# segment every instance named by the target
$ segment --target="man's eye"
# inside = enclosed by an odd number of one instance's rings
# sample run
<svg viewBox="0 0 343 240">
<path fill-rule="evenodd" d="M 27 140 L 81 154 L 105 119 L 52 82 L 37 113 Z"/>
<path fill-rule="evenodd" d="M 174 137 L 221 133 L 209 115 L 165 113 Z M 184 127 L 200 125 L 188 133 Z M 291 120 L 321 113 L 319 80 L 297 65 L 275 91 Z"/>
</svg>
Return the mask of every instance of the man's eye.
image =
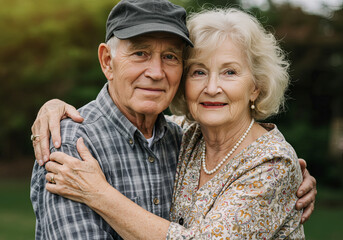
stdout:
<svg viewBox="0 0 343 240">
<path fill-rule="evenodd" d="M 168 60 L 177 60 L 177 57 L 171 54 L 167 54 L 167 56 L 166 54 L 164 58 Z"/>
<path fill-rule="evenodd" d="M 141 51 L 133 53 L 137 56 L 141 57 L 145 55 L 144 52 Z"/>
</svg>

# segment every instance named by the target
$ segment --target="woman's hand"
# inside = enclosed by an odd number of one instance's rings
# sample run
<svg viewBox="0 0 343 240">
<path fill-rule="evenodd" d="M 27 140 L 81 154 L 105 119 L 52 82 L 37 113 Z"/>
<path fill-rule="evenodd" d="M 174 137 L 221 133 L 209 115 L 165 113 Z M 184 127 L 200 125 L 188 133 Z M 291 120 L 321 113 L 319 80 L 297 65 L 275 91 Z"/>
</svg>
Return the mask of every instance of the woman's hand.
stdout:
<svg viewBox="0 0 343 240">
<path fill-rule="evenodd" d="M 50 155 L 50 160 L 45 166 L 47 171 L 46 178 L 47 181 L 46 188 L 49 192 L 54 193 L 78 202 L 84 203 L 90 206 L 98 199 L 99 195 L 106 192 L 107 189 L 111 187 L 107 181 L 96 159 L 94 159 L 85 145 L 82 138 L 79 138 L 77 142 L 77 149 L 81 157 L 84 161 L 78 159 L 61 152 L 55 152 Z"/>
<path fill-rule="evenodd" d="M 50 131 L 55 148 L 59 148 L 61 143 L 60 130 L 60 121 L 65 118 L 70 117 L 76 122 L 82 122 L 83 120 L 78 111 L 72 106 L 58 99 L 54 99 L 47 102 L 43 105 L 39 111 L 36 119 L 31 129 L 33 136 L 40 136 L 33 141 L 33 145 L 36 159 L 41 166 L 49 160 L 50 150 L 49 152 L 49 147 Z"/>
<path fill-rule="evenodd" d="M 315 201 L 316 193 L 317 195 L 316 183 L 316 179 L 312 176 L 310 174 L 306 167 L 306 163 L 304 159 L 299 159 L 299 161 L 301 168 L 303 176 L 303 181 L 299 188 L 297 192 L 297 195 L 299 198 L 296 204 L 296 209 L 299 210 L 303 209 L 303 213 L 302 215 L 301 222 L 302 224 L 307 221 L 314 210 Z"/>
</svg>

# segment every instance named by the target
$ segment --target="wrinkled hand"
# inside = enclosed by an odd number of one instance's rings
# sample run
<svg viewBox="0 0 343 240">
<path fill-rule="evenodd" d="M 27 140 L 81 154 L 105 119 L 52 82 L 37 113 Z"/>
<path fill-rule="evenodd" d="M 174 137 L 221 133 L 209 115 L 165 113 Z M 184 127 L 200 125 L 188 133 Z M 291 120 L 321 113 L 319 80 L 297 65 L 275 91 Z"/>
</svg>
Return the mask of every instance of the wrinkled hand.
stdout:
<svg viewBox="0 0 343 240">
<path fill-rule="evenodd" d="M 44 166 L 48 172 L 46 176 L 47 183 L 46 188 L 49 192 L 54 193 L 78 202 L 84 203 L 90 206 L 98 199 L 101 194 L 106 192 L 110 185 L 107 181 L 96 159 L 94 159 L 84 143 L 82 138 L 79 138 L 77 142 L 77 149 L 81 157 L 84 161 L 78 159 L 61 152 L 55 152 L 50 155 L 50 161 Z M 49 183 L 53 175 L 55 184 Z"/>
<path fill-rule="evenodd" d="M 72 106 L 58 99 L 54 99 L 47 102 L 43 105 L 39 111 L 36 119 L 31 129 L 33 135 L 39 135 L 39 138 L 33 141 L 33 145 L 36 159 L 41 166 L 49 160 L 50 150 L 49 152 L 49 147 L 50 131 L 55 148 L 59 148 L 61 144 L 60 129 L 60 120 L 68 117 L 72 118 L 76 122 L 82 122 L 83 120 L 78 111 Z"/>
<path fill-rule="evenodd" d="M 312 176 L 311 176 L 309 172 L 306 168 L 306 164 L 305 160 L 301 159 L 299 159 L 299 161 L 301 168 L 303 176 L 303 181 L 299 188 L 297 192 L 297 195 L 299 198 L 296 204 L 296 209 L 299 210 L 303 209 L 304 210 L 302 215 L 301 222 L 302 224 L 307 221 L 314 210 L 315 201 L 316 193 L 317 195 L 316 183 L 316 179 Z"/>
</svg>

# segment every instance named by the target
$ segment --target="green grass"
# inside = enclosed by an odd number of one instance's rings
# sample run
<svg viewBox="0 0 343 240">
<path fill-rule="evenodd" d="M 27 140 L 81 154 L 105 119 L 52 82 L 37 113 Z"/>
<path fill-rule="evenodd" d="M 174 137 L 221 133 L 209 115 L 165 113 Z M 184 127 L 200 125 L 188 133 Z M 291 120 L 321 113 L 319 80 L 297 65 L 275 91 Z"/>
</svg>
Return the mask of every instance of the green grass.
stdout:
<svg viewBox="0 0 343 240">
<path fill-rule="evenodd" d="M 29 188 L 30 186 L 28 181 L 18 180 L 6 180 L 0 179 L 0 191 L 1 195 L 0 200 L 0 240 L 13 240 L 34 239 L 35 218 L 29 196 Z"/>
<path fill-rule="evenodd" d="M 19 240 L 34 239 L 35 216 L 34 215 L 29 197 L 29 182 L 21 180 L 0 180 L 0 240 Z M 343 228 L 341 219 L 343 215 L 343 190 L 332 190 L 322 187 L 318 189 L 316 208 L 309 221 L 305 223 L 304 227 L 305 229 L 306 239 L 311 240 L 333 240 L 340 239 L 343 234 Z"/>
<path fill-rule="evenodd" d="M 316 208 L 310 219 L 304 224 L 305 234 L 307 240 L 335 240 L 342 239 L 343 232 L 342 223 L 343 207 L 338 208 L 324 207 L 321 206 Z"/>
</svg>

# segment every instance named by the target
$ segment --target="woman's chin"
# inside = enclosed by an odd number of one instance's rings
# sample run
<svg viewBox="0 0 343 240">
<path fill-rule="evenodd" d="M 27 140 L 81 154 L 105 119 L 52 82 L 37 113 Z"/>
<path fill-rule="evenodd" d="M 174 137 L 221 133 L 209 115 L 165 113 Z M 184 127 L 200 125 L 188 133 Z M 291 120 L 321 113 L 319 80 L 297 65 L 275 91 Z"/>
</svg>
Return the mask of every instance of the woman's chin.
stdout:
<svg viewBox="0 0 343 240">
<path fill-rule="evenodd" d="M 217 127 L 224 126 L 222 127 L 229 125 L 227 124 L 233 123 L 227 119 L 223 119 L 216 117 L 212 117 L 214 118 L 209 118 L 203 119 L 205 118 L 199 118 L 201 119 L 197 120 L 200 124 L 200 125 L 208 127 Z"/>
</svg>

